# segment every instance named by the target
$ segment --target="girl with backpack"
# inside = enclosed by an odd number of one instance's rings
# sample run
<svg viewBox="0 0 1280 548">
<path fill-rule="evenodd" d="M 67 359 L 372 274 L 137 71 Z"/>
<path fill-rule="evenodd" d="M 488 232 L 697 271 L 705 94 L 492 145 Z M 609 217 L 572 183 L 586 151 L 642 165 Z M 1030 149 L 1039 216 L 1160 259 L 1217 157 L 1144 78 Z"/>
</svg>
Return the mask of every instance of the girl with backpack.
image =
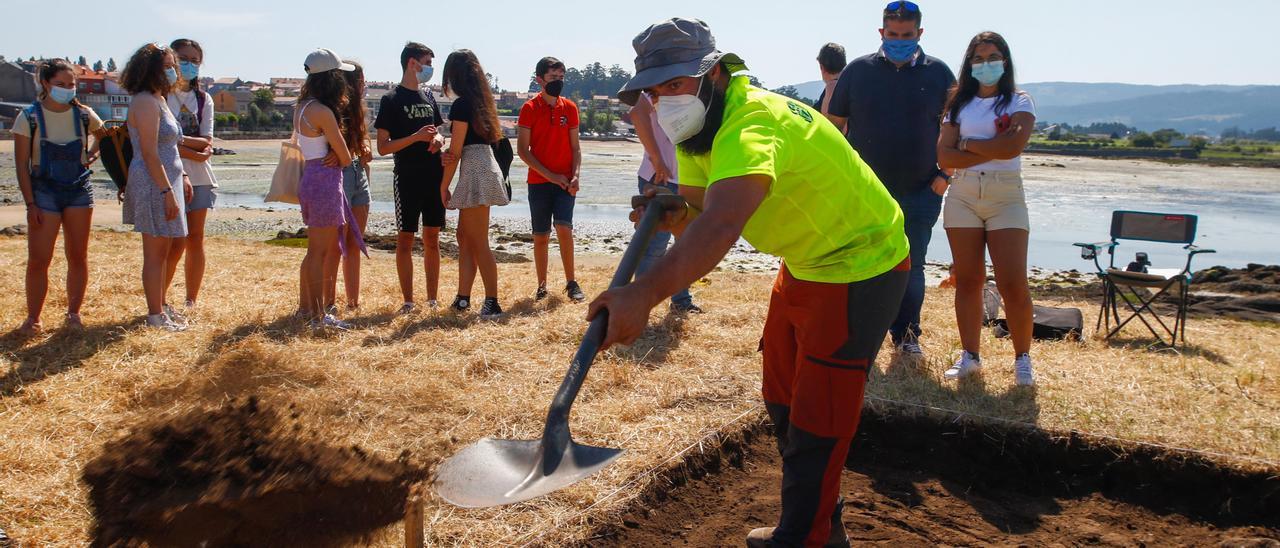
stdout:
<svg viewBox="0 0 1280 548">
<path fill-rule="evenodd" d="M 98 143 L 89 137 L 102 128 L 102 122 L 93 110 L 81 104 L 76 98 L 76 69 L 67 61 L 56 59 L 44 63 L 38 71 L 40 90 L 37 101 L 16 116 L 13 129 L 17 177 L 27 211 L 28 233 L 28 260 L 25 280 L 28 315 L 17 331 L 24 336 L 36 335 L 42 328 L 40 317 L 48 290 L 48 273 L 60 227 L 65 235 L 64 245 L 67 262 L 67 298 L 66 327 L 83 328 L 80 311 L 88 284 L 87 250 L 94 202 L 89 167 L 96 159 Z"/>
<path fill-rule="evenodd" d="M 166 97 L 168 107 L 177 119 L 182 132 L 178 150 L 184 171 L 192 185 L 192 198 L 186 208 L 187 236 L 183 239 L 175 239 L 166 263 L 165 286 L 170 286 L 176 273 L 178 262 L 185 252 L 184 274 L 186 294 L 185 307 L 188 311 L 195 305 L 202 284 L 205 267 L 204 232 L 208 212 L 215 207 L 217 182 L 209 162 L 212 155 L 212 142 L 214 111 L 211 95 L 199 88 L 199 68 L 203 62 L 203 49 L 195 40 L 180 38 L 169 44 L 179 63 L 179 78 L 174 90 Z"/>
<path fill-rule="evenodd" d="M 369 184 L 372 154 L 368 136 L 367 108 L 363 100 L 366 89 L 362 66 L 354 61 L 346 60 L 355 70 L 342 72 L 346 82 L 349 99 L 341 117 L 346 143 L 353 157 L 351 163 L 343 167 L 343 191 L 361 235 L 367 226 L 371 198 Z M 347 310 L 356 310 L 359 306 L 360 270 L 361 259 L 359 247 L 355 239 L 356 231 L 345 230 L 339 237 L 345 239 L 345 252 L 340 256 L 334 253 L 325 265 L 325 304 L 327 313 L 336 314 L 336 281 L 340 262 L 342 267 Z M 336 155 L 331 151 L 325 165 L 337 166 Z"/>
<path fill-rule="evenodd" d="M 174 246 L 188 235 L 184 205 L 192 200 L 191 184 L 184 170 L 179 151 L 183 131 L 164 97 L 173 90 L 179 79 L 177 57 L 170 48 L 160 44 L 146 44 L 134 53 L 121 74 L 120 85 L 133 96 L 128 111 L 127 122 L 133 154 L 129 167 L 125 196 L 126 208 L 131 214 L 135 232 L 142 233 L 143 247 L 142 279 L 147 308 L 146 326 L 171 331 L 185 331 L 186 325 L 166 304 L 168 263 Z"/>
<path fill-rule="evenodd" d="M 442 202 L 450 209 L 458 209 L 459 280 L 458 293 L 453 306 L 456 311 L 464 311 L 469 303 L 471 289 L 478 269 L 486 297 L 479 313 L 482 319 L 500 318 L 503 313 L 498 301 L 498 272 L 488 237 L 490 206 L 506 205 L 509 201 L 502 171 L 494 152 L 494 147 L 503 137 L 494 100 L 484 71 L 473 52 L 464 49 L 451 53 L 446 60 L 443 77 L 444 91 L 456 97 L 450 111 L 451 138 L 448 158 L 455 160 L 446 162 L 441 190 Z M 457 188 L 449 192 L 456 174 Z"/>
<path fill-rule="evenodd" d="M 301 89 L 294 121 L 294 128 L 305 165 L 298 188 L 298 197 L 303 221 L 307 227 L 308 247 L 300 269 L 300 314 L 310 318 L 310 327 L 317 328 L 351 329 L 349 325 L 326 311 L 324 301 L 326 276 L 324 267 L 332 255 L 346 253 L 347 241 L 341 235 L 345 229 L 355 234 L 354 243 L 363 252 L 365 247 L 359 227 L 354 224 L 354 216 L 343 191 L 342 167 L 352 163 L 352 155 L 347 145 L 340 114 L 345 111 L 349 100 L 346 80 L 341 73 L 354 70 L 354 66 L 344 62 L 331 50 L 321 48 L 309 54 L 304 63 L 308 76 Z M 331 151 L 338 161 L 335 166 L 326 165 L 325 160 Z"/>
</svg>

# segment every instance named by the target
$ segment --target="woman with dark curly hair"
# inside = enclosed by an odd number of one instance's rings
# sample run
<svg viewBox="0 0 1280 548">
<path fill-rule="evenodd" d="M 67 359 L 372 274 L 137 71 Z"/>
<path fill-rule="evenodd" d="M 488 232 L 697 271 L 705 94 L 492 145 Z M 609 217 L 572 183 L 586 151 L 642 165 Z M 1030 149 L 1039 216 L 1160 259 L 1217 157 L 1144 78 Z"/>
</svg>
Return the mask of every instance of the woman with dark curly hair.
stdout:
<svg viewBox="0 0 1280 548">
<path fill-rule="evenodd" d="M 347 107 L 348 98 L 347 83 L 341 72 L 354 70 L 354 66 L 344 62 L 331 50 L 320 48 L 307 56 L 304 66 L 308 76 L 301 89 L 294 121 L 298 145 L 306 162 L 299 186 L 298 195 L 303 220 L 308 230 L 308 247 L 300 269 L 300 314 L 311 319 L 312 328 L 350 329 L 349 325 L 326 311 L 324 306 L 325 264 L 331 255 L 345 252 L 347 239 L 339 237 L 344 228 L 354 232 L 356 246 L 364 252 L 363 240 L 343 191 L 342 167 L 351 164 L 352 159 L 340 115 Z M 331 152 L 336 156 L 336 165 L 326 165 L 325 159 Z"/>
<path fill-rule="evenodd" d="M 192 198 L 192 187 L 184 171 L 178 148 L 183 136 L 182 130 L 167 104 L 166 97 L 175 87 L 179 79 L 177 57 L 169 47 L 159 44 L 147 44 L 138 49 L 126 65 L 120 79 L 120 85 L 133 96 L 127 116 L 128 129 L 134 153 L 130 166 L 125 194 L 126 208 L 135 230 L 143 235 L 143 261 L 142 278 L 148 313 L 147 326 L 173 331 L 185 330 L 186 326 L 167 304 L 165 276 L 175 241 L 187 237 L 187 225 L 184 207 Z"/>
<path fill-rule="evenodd" d="M 503 312 L 498 302 L 497 268 L 489 243 L 488 235 L 490 206 L 505 205 L 509 202 L 502 172 L 494 154 L 493 145 L 503 138 L 495 103 L 484 71 L 474 53 L 466 49 L 452 52 L 446 60 L 443 76 L 445 92 L 456 97 L 450 111 L 451 133 L 450 152 L 455 161 L 446 163 L 441 191 L 442 201 L 448 208 L 460 210 L 457 232 L 459 248 L 459 285 L 454 307 L 457 311 L 465 310 L 477 270 L 481 276 L 486 296 L 479 315 L 487 319 L 500 317 Z M 456 174 L 458 181 L 457 187 L 452 193 L 449 188 Z"/>
<path fill-rule="evenodd" d="M 343 166 L 343 192 L 355 218 L 355 224 L 362 235 L 367 225 L 371 199 L 369 185 L 372 154 L 368 136 L 367 108 L 363 100 L 365 93 L 365 80 L 362 66 L 357 62 L 346 60 L 355 70 L 341 72 L 345 79 L 349 98 L 346 109 L 341 113 L 341 124 L 344 129 L 345 140 L 353 158 L 350 164 Z M 340 262 L 342 267 L 347 310 L 356 310 L 359 306 L 360 270 L 361 258 L 354 231 L 345 229 L 339 237 L 345 240 L 345 252 L 341 255 L 332 255 L 325 264 L 325 305 L 327 313 L 336 314 L 336 280 Z M 336 155 L 331 151 L 326 163 L 331 166 L 337 166 Z"/>
</svg>

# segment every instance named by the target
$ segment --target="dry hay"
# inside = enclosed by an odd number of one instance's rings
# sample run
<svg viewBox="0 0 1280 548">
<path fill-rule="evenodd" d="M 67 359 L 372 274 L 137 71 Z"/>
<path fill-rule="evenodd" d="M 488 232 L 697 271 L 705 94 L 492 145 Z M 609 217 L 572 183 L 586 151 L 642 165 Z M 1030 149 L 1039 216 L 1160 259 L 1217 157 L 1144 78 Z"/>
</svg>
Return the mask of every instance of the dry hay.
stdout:
<svg viewBox="0 0 1280 548">
<path fill-rule="evenodd" d="M 34 545 L 82 545 L 89 537 L 91 519 L 86 486 L 78 481 L 82 468 L 125 430 L 154 417 L 173 417 L 248 395 L 297 408 L 300 422 L 336 446 L 356 445 L 387 461 L 406 451 L 431 464 L 481 437 L 537 439 L 545 411 L 583 331 L 585 307 L 556 296 L 542 303 L 531 300 L 535 283 L 531 265 L 500 264 L 501 294 L 510 318 L 494 324 L 445 311 L 401 317 L 393 257 L 380 253 L 364 264 L 363 310 L 352 317 L 356 331 L 318 336 L 292 319 L 301 250 L 221 239 L 209 242 L 208 271 L 194 330 L 170 335 L 141 328 L 140 245 L 135 236 L 95 232 L 91 246 L 91 285 L 83 314 L 89 327 L 79 334 L 58 331 L 65 266 L 56 259 L 45 318 L 48 333 L 31 341 L 0 340 L 0 471 L 0 526 L 17 540 Z M 893 361 L 886 348 L 869 390 L 870 397 L 912 402 L 1034 424 L 1050 430 L 1077 430 L 1280 462 L 1280 352 L 1273 343 L 1280 327 L 1221 320 L 1192 320 L 1188 334 L 1192 347 L 1179 354 L 1147 351 L 1138 343 L 1044 343 L 1034 348 L 1040 385 L 1036 391 L 1013 391 L 1008 342 L 986 338 L 984 385 L 950 386 L 939 379 L 948 354 L 958 348 L 948 290 L 930 290 L 926 304 L 925 348 L 934 359 L 916 367 Z M 766 307 L 770 275 L 716 272 L 694 290 L 709 313 L 684 319 L 657 308 L 651 330 L 638 344 L 601 355 L 580 396 L 570 423 L 580 443 L 628 449 L 620 461 L 596 476 L 546 498 L 497 509 L 461 510 L 429 498 L 425 511 L 429 545 L 511 545 L 581 541 L 594 524 L 613 519 L 654 479 L 644 473 L 758 406 L 760 370 L 756 346 Z M 24 309 L 21 275 L 0 278 L 0 326 L 18 326 Z M 616 258 L 580 258 L 580 279 L 589 294 L 605 286 Z M 0 237 L 0 270 L 20 273 L 25 263 L 25 239 Z M 373 536 L 372 544 L 395 545 L 402 539 L 398 524 Z M 452 295 L 457 265 L 445 262 L 441 295 Z M 1094 301 L 1073 302 L 1092 317 Z M 172 292 L 182 295 L 181 275 Z M 560 276 L 553 260 L 552 281 Z"/>
</svg>

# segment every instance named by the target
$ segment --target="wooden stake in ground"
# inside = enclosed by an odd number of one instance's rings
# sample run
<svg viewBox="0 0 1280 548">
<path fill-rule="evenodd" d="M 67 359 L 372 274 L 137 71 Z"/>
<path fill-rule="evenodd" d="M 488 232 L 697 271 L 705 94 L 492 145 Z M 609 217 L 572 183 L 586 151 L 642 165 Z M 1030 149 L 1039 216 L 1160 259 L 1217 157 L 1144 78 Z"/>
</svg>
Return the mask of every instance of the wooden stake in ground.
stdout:
<svg viewBox="0 0 1280 548">
<path fill-rule="evenodd" d="M 424 532 L 424 516 L 423 503 L 420 496 L 415 495 L 410 497 L 406 505 L 404 524 L 405 530 L 405 548 L 421 548 L 425 545 Z"/>
</svg>

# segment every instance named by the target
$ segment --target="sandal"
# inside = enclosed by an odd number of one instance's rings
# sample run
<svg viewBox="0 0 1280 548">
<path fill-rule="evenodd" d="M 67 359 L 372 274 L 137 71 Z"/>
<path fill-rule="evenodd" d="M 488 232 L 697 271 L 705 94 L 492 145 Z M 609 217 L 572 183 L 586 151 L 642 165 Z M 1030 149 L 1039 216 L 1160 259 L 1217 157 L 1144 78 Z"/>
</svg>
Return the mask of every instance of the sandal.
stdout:
<svg viewBox="0 0 1280 548">
<path fill-rule="evenodd" d="M 65 318 L 65 327 L 73 329 L 83 329 L 84 325 L 80 313 L 67 312 Z"/>
</svg>

